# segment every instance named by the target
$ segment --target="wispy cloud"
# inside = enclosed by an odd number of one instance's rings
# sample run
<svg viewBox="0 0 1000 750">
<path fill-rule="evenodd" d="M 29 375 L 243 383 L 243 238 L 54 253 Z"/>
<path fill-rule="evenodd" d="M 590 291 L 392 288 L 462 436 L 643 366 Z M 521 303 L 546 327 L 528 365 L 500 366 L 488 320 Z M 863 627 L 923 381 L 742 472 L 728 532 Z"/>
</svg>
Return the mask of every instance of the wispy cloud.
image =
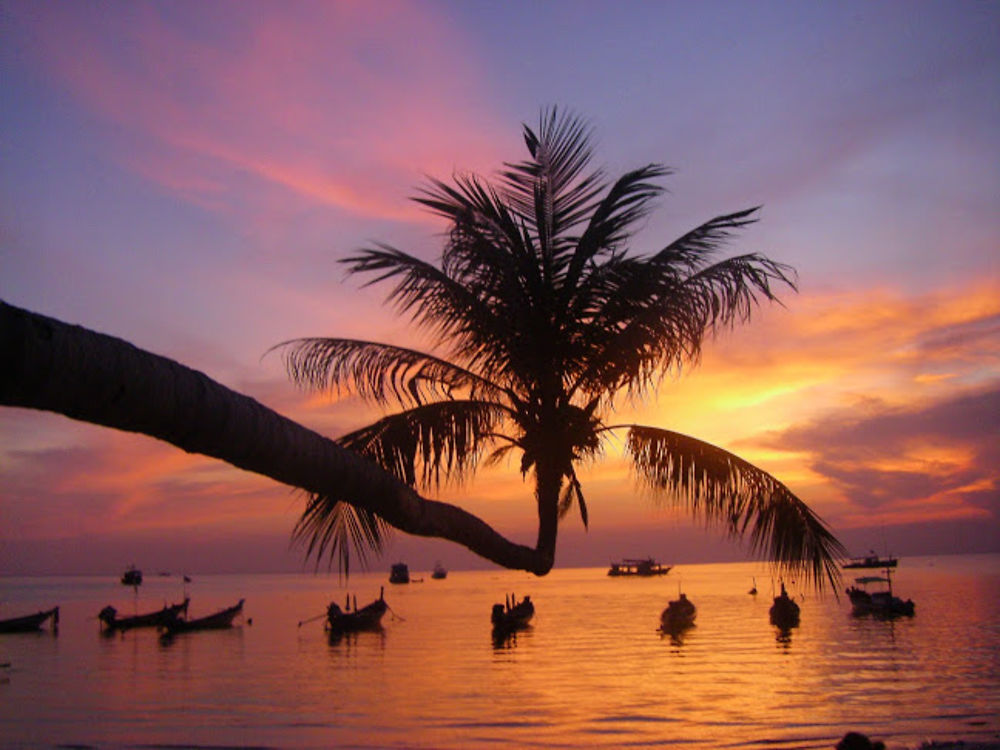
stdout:
<svg viewBox="0 0 1000 750">
<path fill-rule="evenodd" d="M 283 5 L 244 3 L 239 14 L 202 15 L 197 33 L 186 27 L 192 20 L 169 5 L 146 4 L 119 6 L 110 14 L 97 7 L 77 4 L 43 6 L 22 14 L 22 23 L 31 23 L 43 64 L 73 97 L 118 130 L 109 147 L 136 172 L 184 198 L 208 207 L 233 209 L 245 202 L 258 208 L 288 192 L 303 201 L 367 217 L 408 221 L 425 216 L 402 199 L 423 172 L 449 174 L 457 166 L 452 160 L 455 153 L 480 154 L 469 167 L 494 164 L 497 138 L 487 115 L 467 105 L 478 84 L 473 51 L 461 42 L 461 35 L 433 5 L 399 2 L 375 4 L 335 3 Z"/>
</svg>

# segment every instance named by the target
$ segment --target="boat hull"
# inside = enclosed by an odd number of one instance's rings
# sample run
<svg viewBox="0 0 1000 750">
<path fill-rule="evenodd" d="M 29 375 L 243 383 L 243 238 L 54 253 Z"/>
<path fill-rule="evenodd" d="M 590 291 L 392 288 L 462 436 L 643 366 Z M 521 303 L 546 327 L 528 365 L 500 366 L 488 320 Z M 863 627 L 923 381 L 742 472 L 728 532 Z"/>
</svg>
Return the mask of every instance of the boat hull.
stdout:
<svg viewBox="0 0 1000 750">
<path fill-rule="evenodd" d="M 192 620 L 186 620 L 175 616 L 163 626 L 166 635 L 173 635 L 179 633 L 205 630 L 226 629 L 232 627 L 233 620 L 242 612 L 244 602 L 242 598 L 236 605 L 207 616 Z"/>
<path fill-rule="evenodd" d="M 59 614 L 59 606 L 49 610 L 41 611 L 34 614 L 3 620 L 0 620 L 0 633 L 8 633 L 31 632 L 40 629 L 47 619 L 52 618 L 53 623 L 53 627 L 58 626 Z"/>
</svg>

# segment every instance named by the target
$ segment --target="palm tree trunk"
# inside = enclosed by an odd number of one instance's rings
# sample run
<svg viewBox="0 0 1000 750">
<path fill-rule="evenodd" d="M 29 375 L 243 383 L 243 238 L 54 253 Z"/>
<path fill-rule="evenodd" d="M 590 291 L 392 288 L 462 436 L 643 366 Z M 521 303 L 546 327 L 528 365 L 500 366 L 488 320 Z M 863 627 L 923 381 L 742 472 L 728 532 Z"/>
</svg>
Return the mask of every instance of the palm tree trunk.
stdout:
<svg viewBox="0 0 1000 750">
<path fill-rule="evenodd" d="M 551 555 L 510 542 L 477 517 L 455 506 L 425 499 L 369 461 L 260 404 L 175 361 L 138 349 L 125 341 L 17 308 L 0 301 L 0 349 L 4 354 L 0 375 L 0 405 L 51 411 L 86 422 L 151 436 L 190 452 L 209 456 L 309 492 L 329 495 L 374 512 L 405 533 L 451 540 L 504 567 L 544 574 L 551 568 Z"/>
<path fill-rule="evenodd" d="M 539 526 L 536 551 L 546 561 L 550 570 L 554 563 L 558 525 L 558 512 L 559 498 L 562 482 L 562 473 L 555 462 L 540 458 L 536 464 L 536 496 L 538 511 Z"/>
</svg>

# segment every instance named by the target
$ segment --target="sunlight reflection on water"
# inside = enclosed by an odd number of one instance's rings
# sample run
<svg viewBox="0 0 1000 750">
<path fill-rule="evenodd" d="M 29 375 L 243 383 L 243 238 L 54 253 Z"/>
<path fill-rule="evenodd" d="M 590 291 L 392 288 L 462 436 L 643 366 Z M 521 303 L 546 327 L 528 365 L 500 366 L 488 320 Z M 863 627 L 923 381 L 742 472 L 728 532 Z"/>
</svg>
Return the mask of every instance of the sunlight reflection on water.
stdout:
<svg viewBox="0 0 1000 750">
<path fill-rule="evenodd" d="M 861 730 L 894 746 L 916 746 L 926 738 L 995 738 L 1000 730 L 1000 556 L 904 559 L 895 580 L 896 589 L 917 601 L 917 616 L 891 622 L 851 618 L 846 600 L 801 593 L 802 623 L 785 638 L 767 621 L 773 588 L 765 569 L 749 564 L 683 566 L 658 579 L 612 579 L 601 569 L 557 570 L 543 580 L 507 571 L 453 572 L 444 580 L 389 587 L 382 572 L 351 577 L 350 590 L 365 604 L 385 585 L 389 605 L 384 631 L 328 639 L 319 621 L 296 626 L 345 596 L 335 576 L 205 576 L 190 585 L 192 617 L 247 599 L 245 614 L 254 621 L 228 631 L 183 634 L 165 645 L 149 630 L 101 639 L 94 614 L 110 602 L 123 612 L 146 611 L 183 597 L 177 579 L 148 579 L 136 596 L 114 582 L 92 578 L 0 579 L 5 612 L 26 612 L 60 603 L 63 617 L 57 638 L 47 633 L 0 637 L 0 663 L 9 662 L 0 682 L 0 734 L 6 747 L 83 743 L 105 746 L 139 743 L 321 747 L 466 747 L 480 745 L 519 747 L 637 747 L 830 748 L 847 729 Z M 537 607 L 533 627 L 497 644 L 490 638 L 489 607 L 508 593 L 530 594 Z M 676 638 L 656 633 L 661 609 L 678 594 L 678 581 L 699 609 L 695 627 Z M 746 594 L 755 575 L 760 595 Z"/>
</svg>

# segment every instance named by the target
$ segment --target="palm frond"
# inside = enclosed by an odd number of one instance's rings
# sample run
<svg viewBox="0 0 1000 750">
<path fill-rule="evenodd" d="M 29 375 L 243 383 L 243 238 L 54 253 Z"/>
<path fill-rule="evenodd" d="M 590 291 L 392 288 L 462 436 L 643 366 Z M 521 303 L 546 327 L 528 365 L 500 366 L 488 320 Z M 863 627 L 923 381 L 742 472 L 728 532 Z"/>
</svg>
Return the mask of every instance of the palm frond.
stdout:
<svg viewBox="0 0 1000 750">
<path fill-rule="evenodd" d="M 419 351 L 376 342 L 330 338 L 305 338 L 282 343 L 273 348 L 281 350 L 288 374 L 296 384 L 318 390 L 351 391 L 368 400 L 383 404 L 392 400 L 404 406 L 417 405 L 436 398 L 449 398 L 459 391 L 476 396 L 499 397 L 500 388 L 466 369 L 447 361 Z"/>
<path fill-rule="evenodd" d="M 293 542 L 306 546 L 306 558 L 316 555 L 316 566 L 327 555 L 330 566 L 337 559 L 339 572 L 346 577 L 350 574 L 352 549 L 363 569 L 367 567 L 371 555 L 379 555 L 393 529 L 378 516 L 368 510 L 349 504 L 346 500 L 311 493 L 305 510 L 294 528 L 292 538 Z"/>
<path fill-rule="evenodd" d="M 444 480 L 461 481 L 476 465 L 485 447 L 498 437 L 494 431 L 506 413 L 503 407 L 493 402 L 461 400 L 449 400 L 423 405 L 385 417 L 372 424 L 339 438 L 341 444 L 371 459 L 409 486 L 436 487 Z"/>
<path fill-rule="evenodd" d="M 846 551 L 821 519 L 783 484 L 772 476 L 735 455 L 715 446 L 679 433 L 649 427 L 631 426 L 626 446 L 640 478 L 652 489 L 668 495 L 688 508 L 694 516 L 711 525 L 721 525 L 734 539 L 747 537 L 751 551 L 765 556 L 786 571 L 809 578 L 821 590 L 828 581 L 835 592 L 839 589 L 840 576 L 837 561 L 846 556 Z"/>
</svg>

